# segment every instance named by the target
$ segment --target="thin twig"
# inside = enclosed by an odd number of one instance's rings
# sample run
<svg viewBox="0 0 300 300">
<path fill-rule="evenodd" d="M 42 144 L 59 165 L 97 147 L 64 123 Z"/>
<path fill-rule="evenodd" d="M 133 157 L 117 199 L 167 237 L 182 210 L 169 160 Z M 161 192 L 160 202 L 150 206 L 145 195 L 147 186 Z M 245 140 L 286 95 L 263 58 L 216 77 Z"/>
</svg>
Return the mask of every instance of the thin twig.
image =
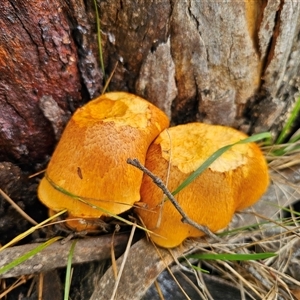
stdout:
<svg viewBox="0 0 300 300">
<path fill-rule="evenodd" d="M 98 9 L 97 2 L 98 1 L 94 0 L 94 5 L 96 17 L 97 33 L 97 39 L 99 50 L 99 54 L 101 69 L 103 74 L 104 80 L 105 78 L 105 70 L 103 56 L 102 46 L 101 31 L 100 19 Z"/>
<path fill-rule="evenodd" d="M 138 159 L 127 159 L 127 163 L 141 170 L 142 171 L 152 179 L 155 184 L 159 187 L 175 207 L 182 217 L 181 221 L 192 226 L 201 231 L 210 237 L 216 240 L 220 241 L 221 239 L 211 232 L 209 228 L 207 226 L 201 225 L 197 223 L 188 217 L 184 211 L 178 203 L 172 194 L 167 188 L 161 179 L 156 176 L 150 171 L 140 163 Z"/>
<path fill-rule="evenodd" d="M 253 214 L 259 218 L 261 218 L 261 219 L 269 221 L 271 223 L 273 223 L 278 226 L 286 230 L 286 232 L 289 232 L 290 231 L 290 227 L 289 229 L 288 227 L 283 225 L 283 223 L 278 222 L 275 220 L 271 220 L 271 219 L 260 214 L 256 212 L 254 213 Z M 294 232 L 292 233 L 294 234 L 299 237 L 300 237 L 300 236 L 296 231 L 296 229 L 299 229 L 299 227 L 296 227 Z"/>
<path fill-rule="evenodd" d="M 251 283 L 246 279 L 241 276 L 228 262 L 223 261 L 219 261 L 219 262 L 222 266 L 226 268 L 237 278 L 254 293 L 258 296 L 259 299 L 261 299 L 263 298 L 259 291 L 258 292 L 257 286 L 251 285 Z"/>
<path fill-rule="evenodd" d="M 34 225 L 35 225 L 39 224 L 34 220 L 19 207 L 5 192 L 0 188 L 0 195 L 16 209 L 19 213 L 21 215 L 29 222 Z"/>
<path fill-rule="evenodd" d="M 123 256 L 122 264 L 121 264 L 117 279 L 115 283 L 112 295 L 110 299 L 113 300 L 115 299 L 119 283 L 125 266 L 130 249 L 133 239 L 134 233 L 136 228 L 136 224 L 133 224 L 133 225 L 128 241 L 126 249 Z"/>
<path fill-rule="evenodd" d="M 113 70 L 110 75 L 108 79 L 106 80 L 105 85 L 102 91 L 101 95 L 103 95 L 106 91 L 114 74 L 118 65 L 118 61 L 117 61 L 113 69 Z"/>
<path fill-rule="evenodd" d="M 27 281 L 33 277 L 33 275 L 32 275 L 29 277 L 22 276 L 15 281 L 11 286 L 3 291 L 0 295 L 0 299 L 1 299 L 8 295 L 11 291 L 15 289 L 21 285 L 25 284 Z"/>
<path fill-rule="evenodd" d="M 35 177 L 45 172 L 47 170 L 45 169 L 42 170 L 37 172 L 27 177 L 30 179 Z"/>
</svg>

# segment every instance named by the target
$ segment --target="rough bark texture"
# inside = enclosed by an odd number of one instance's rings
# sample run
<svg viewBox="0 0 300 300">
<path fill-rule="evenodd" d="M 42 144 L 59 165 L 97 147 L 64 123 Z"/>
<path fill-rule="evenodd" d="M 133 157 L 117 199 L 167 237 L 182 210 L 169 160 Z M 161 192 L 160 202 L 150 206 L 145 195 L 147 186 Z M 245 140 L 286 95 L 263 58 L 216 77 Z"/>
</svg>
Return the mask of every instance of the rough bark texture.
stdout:
<svg viewBox="0 0 300 300">
<path fill-rule="evenodd" d="M 256 132 L 273 128 L 276 133 L 278 126 L 286 117 L 285 113 L 293 104 L 298 91 L 298 64 L 295 59 L 298 55 L 299 12 L 300 6 L 299 2 L 283 1 L 191 1 L 169 1 L 157 2 L 141 1 L 137 4 L 130 1 L 100 1 L 103 34 L 107 37 L 104 44 L 108 73 L 112 68 L 116 61 L 120 61 L 111 86 L 115 89 L 129 89 L 149 99 L 172 116 L 173 123 L 182 123 L 196 120 L 233 126 L 248 132 L 252 131 Z"/>
<path fill-rule="evenodd" d="M 69 107 L 68 103 L 74 102 L 77 106 L 80 99 L 80 79 L 77 64 L 77 57 L 75 45 L 70 35 L 68 22 L 58 2 L 52 1 L 33 1 L 29 2 L 19 1 L 1 1 L 0 22 L 1 29 L 0 42 L 0 159 L 14 159 L 22 162 L 35 161 L 42 158 L 52 150 L 55 142 L 52 128 L 49 122 L 43 115 L 39 107 L 39 100 L 46 95 L 52 96 L 61 108 L 67 111 Z"/>
<path fill-rule="evenodd" d="M 233 1 L 222 2 L 207 1 L 131 1 L 97 1 L 101 18 L 102 42 L 106 74 L 110 73 L 118 62 L 110 87 L 111 90 L 128 90 L 145 97 L 161 108 L 172 118 L 173 124 L 197 121 L 230 125 L 248 132 L 256 132 L 272 129 L 277 132 L 298 95 L 299 81 L 299 39 L 299 2 L 283 0 Z M 41 159 L 52 152 L 54 144 L 71 112 L 82 103 L 98 95 L 102 88 L 102 73 L 99 68 L 95 16 L 93 2 L 80 0 L 34 1 L 29 2 L 4 0 L 0 14 L 2 32 L 0 36 L 0 159 L 29 163 Z M 59 107 L 52 112 L 54 104 L 45 108 L 42 101 L 46 98 Z M 58 119 L 49 118 L 49 114 L 56 114 L 60 108 L 62 113 Z"/>
<path fill-rule="evenodd" d="M 46 155 L 51 153 L 58 137 L 66 122 L 71 113 L 83 102 L 99 94 L 102 86 L 102 76 L 98 66 L 97 60 L 90 49 L 90 44 L 98 46 L 91 38 L 87 41 L 85 35 L 89 33 L 91 26 L 87 20 L 95 20 L 95 16 L 87 16 L 86 8 L 83 2 L 70 3 L 58 1 L 13 1 L 5 0 L 1 2 L 0 23 L 1 28 L 0 41 L 0 160 L 10 160 L 24 163 L 35 162 L 44 159 Z M 51 115 L 58 115 L 53 119 Z"/>
</svg>

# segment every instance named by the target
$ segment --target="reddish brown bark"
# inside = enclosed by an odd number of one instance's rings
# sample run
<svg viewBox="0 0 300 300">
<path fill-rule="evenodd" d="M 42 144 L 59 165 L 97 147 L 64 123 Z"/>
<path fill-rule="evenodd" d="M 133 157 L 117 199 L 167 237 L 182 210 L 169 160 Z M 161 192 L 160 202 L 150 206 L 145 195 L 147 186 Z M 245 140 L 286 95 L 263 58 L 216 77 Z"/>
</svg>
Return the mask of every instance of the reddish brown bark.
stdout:
<svg viewBox="0 0 300 300">
<path fill-rule="evenodd" d="M 44 116 L 39 107 L 39 101 L 44 96 L 51 96 L 64 111 L 68 111 L 73 106 L 77 107 L 81 97 L 80 92 L 81 86 L 77 62 L 77 51 L 71 36 L 71 31 L 66 17 L 57 1 L 11 1 L 5 0 L 1 2 L 0 21 L 1 32 L 0 39 L 0 159 L 12 159 L 21 162 L 36 161 L 44 158 L 46 154 L 50 153 L 54 145 L 54 136 L 51 124 Z"/>
</svg>

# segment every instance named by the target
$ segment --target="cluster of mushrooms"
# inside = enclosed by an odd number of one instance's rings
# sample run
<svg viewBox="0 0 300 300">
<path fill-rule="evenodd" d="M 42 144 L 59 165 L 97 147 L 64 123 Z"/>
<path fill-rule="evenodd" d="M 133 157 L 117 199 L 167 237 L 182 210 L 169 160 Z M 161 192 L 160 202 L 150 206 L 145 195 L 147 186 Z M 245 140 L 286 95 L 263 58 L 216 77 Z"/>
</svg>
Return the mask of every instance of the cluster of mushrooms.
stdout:
<svg viewBox="0 0 300 300">
<path fill-rule="evenodd" d="M 168 118 L 161 110 L 145 100 L 135 95 L 123 92 L 112 92 L 101 96 L 78 109 L 68 123 L 49 163 L 44 177 L 41 181 L 38 190 L 39 199 L 52 211 L 57 212 L 67 208 L 68 214 L 67 225 L 76 230 L 85 230 L 89 228 L 89 222 L 72 220 L 77 217 L 86 220 L 105 217 L 109 214 L 121 214 L 137 203 L 135 210 L 145 227 L 149 230 L 151 239 L 159 246 L 170 248 L 180 244 L 188 237 L 199 237 L 205 233 L 188 224 L 183 223 L 181 215 L 151 178 L 135 167 L 127 163 L 128 158 L 134 158 L 164 182 L 169 191 L 173 191 L 210 156 L 219 148 L 246 138 L 245 134 L 229 127 L 210 125 L 196 122 L 168 128 L 169 124 Z M 269 182 L 267 163 L 259 147 L 254 143 L 235 145 L 216 160 L 199 176 L 190 184 L 178 193 L 175 197 L 180 206 L 191 219 L 215 232 L 226 227 L 230 222 L 235 211 L 241 210 L 255 203 L 266 190 Z M 93 205 L 88 205 L 77 199 L 83 199 Z"/>
</svg>

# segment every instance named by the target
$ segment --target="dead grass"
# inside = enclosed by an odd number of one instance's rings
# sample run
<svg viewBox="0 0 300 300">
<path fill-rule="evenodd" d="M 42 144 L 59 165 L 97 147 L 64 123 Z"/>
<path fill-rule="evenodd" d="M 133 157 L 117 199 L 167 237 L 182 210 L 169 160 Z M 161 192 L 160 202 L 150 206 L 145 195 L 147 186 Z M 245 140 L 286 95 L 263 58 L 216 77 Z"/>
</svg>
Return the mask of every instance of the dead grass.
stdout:
<svg viewBox="0 0 300 300">
<path fill-rule="evenodd" d="M 194 259 L 184 260 L 179 260 L 178 256 L 174 255 L 174 263 L 170 270 L 178 270 L 187 271 L 193 274 L 195 280 L 191 284 L 198 289 L 200 299 L 213 299 L 207 287 L 201 271 L 193 269 L 192 265 L 203 269 L 212 271 L 228 282 L 239 288 L 242 300 L 247 298 L 254 299 L 299 299 L 300 284 L 299 261 L 300 255 L 298 250 L 300 247 L 299 213 L 294 211 L 290 207 L 290 215 L 287 219 L 282 217 L 283 209 L 279 208 L 276 220 L 268 217 L 264 218 L 257 213 L 257 218 L 261 223 L 254 229 L 249 227 L 240 231 L 223 236 L 221 241 L 213 243 L 196 243 L 193 241 L 190 245 L 186 247 L 188 253 L 212 253 L 216 254 L 221 253 L 254 253 L 272 252 L 277 254 L 277 256 L 259 261 L 224 261 L 220 260 L 198 261 Z M 273 156 L 269 154 L 274 150 L 274 146 L 264 148 L 271 172 L 273 184 L 283 183 L 296 192 L 298 188 L 297 182 L 297 178 L 290 178 L 285 171 L 288 171 L 299 164 L 300 152 L 297 148 L 289 153 L 282 156 Z M 18 279 L 17 284 L 9 288 L 5 287 L 4 280 L 2 283 L 3 296 L 8 294 L 11 288 L 15 288 L 26 281 L 23 276 Z M 283 203 L 282 199 L 278 199 L 278 203 Z M 163 299 L 163 295 L 160 291 L 160 298 Z M 156 282 L 157 289 L 161 289 L 160 288 Z M 189 245 L 189 240 L 184 244 Z M 150 243 L 148 247 L 152 247 Z"/>
<path fill-rule="evenodd" d="M 299 299 L 300 284 L 299 259 L 300 239 L 299 212 L 293 211 L 292 207 L 288 208 L 291 216 L 287 218 L 282 218 L 283 211 L 279 206 L 277 220 L 266 218 L 257 214 L 261 221 L 266 220 L 254 230 L 250 230 L 245 229 L 232 235 L 224 237 L 223 241 L 214 244 L 210 244 L 209 247 L 197 247 L 193 246 L 192 252 L 201 253 L 211 253 L 215 254 L 222 253 L 257 253 L 272 252 L 277 254 L 277 256 L 263 260 L 257 261 L 223 261 L 219 260 L 201 261 L 192 261 L 193 264 L 200 268 L 212 271 L 228 282 L 239 288 L 241 299 L 246 299 L 246 296 L 252 299 L 277 299 L 281 300 L 294 299 Z M 299 165 L 300 159 L 300 149 L 294 150 L 289 153 L 282 156 L 274 156 L 269 154 L 274 148 L 274 146 L 264 148 L 271 172 L 273 184 L 283 183 L 296 192 L 299 188 L 293 177 L 291 180 L 287 174 L 291 168 Z M 193 272 L 201 294 L 201 299 L 212 299 L 210 294 L 207 288 L 201 272 L 198 270 Z M 186 270 L 187 264 L 186 263 L 180 267 Z M 278 199 L 278 203 L 284 203 L 284 199 Z"/>
</svg>

